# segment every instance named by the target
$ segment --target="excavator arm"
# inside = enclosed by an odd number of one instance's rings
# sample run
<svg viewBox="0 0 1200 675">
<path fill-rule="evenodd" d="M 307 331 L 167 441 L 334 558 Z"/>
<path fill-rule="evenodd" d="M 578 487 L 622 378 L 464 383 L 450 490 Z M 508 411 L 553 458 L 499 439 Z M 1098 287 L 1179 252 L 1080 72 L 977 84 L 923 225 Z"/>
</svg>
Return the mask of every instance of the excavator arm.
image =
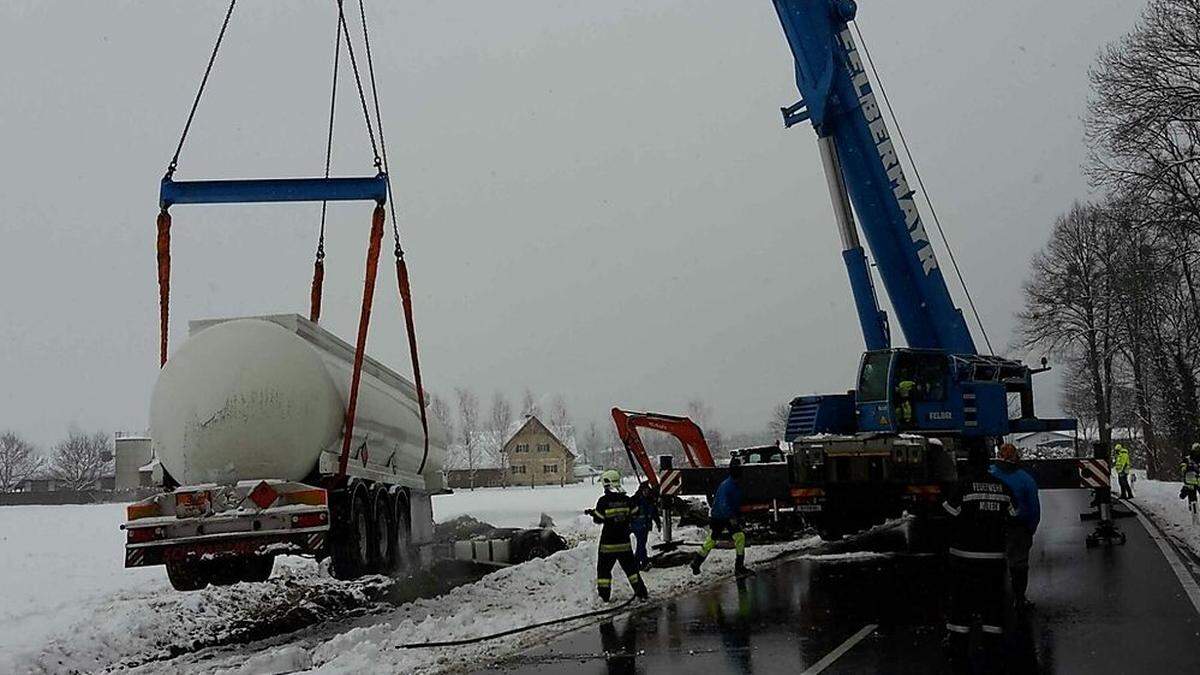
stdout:
<svg viewBox="0 0 1200 675">
<path fill-rule="evenodd" d="M 652 487 L 658 488 L 659 481 L 656 471 L 638 433 L 639 428 L 653 429 L 670 434 L 680 442 L 690 466 L 694 468 L 713 468 L 715 464 L 701 429 L 690 418 L 657 413 L 628 411 L 613 407 L 611 413 L 619 436 L 635 471 L 640 468 Z"/>
</svg>

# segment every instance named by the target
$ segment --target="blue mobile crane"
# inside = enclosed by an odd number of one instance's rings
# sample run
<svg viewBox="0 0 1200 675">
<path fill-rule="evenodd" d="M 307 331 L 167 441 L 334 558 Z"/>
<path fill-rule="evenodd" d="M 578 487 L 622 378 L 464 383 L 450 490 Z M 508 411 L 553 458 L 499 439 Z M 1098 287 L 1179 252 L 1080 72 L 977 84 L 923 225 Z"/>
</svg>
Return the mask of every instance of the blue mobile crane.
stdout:
<svg viewBox="0 0 1200 675">
<path fill-rule="evenodd" d="M 865 342 L 855 389 L 845 393 L 801 396 L 791 402 L 785 440 L 792 443 L 790 494 L 819 530 L 835 534 L 875 523 L 902 510 L 936 503 L 942 490 L 957 477 L 959 463 L 974 453 L 988 453 L 997 440 L 1009 433 L 1075 429 L 1075 419 L 1040 419 L 1034 413 L 1032 376 L 1041 371 L 1016 360 L 979 353 L 961 310 L 953 301 L 889 131 L 863 56 L 850 25 L 858 10 L 853 0 L 773 0 L 793 56 L 800 101 L 782 110 L 786 128 L 808 120 L 815 131 L 843 249 L 842 253 Z M 863 235 L 907 346 L 893 347 L 888 315 L 880 307 L 859 230 Z"/>
<path fill-rule="evenodd" d="M 894 144 L 868 71 L 870 58 L 854 38 L 857 6 L 852 0 L 772 0 L 793 55 L 800 101 L 781 110 L 788 129 L 807 120 L 815 131 L 866 350 L 861 357 L 855 389 L 844 393 L 799 396 L 791 401 L 784 440 L 792 445 L 785 459 L 745 465 L 741 474 L 747 500 L 742 510 L 776 530 L 811 524 L 824 536 L 838 537 L 907 512 L 937 518 L 942 494 L 957 481 L 964 461 L 987 458 L 999 440 L 1011 433 L 1076 429 L 1074 419 L 1040 419 L 1034 413 L 1032 376 L 1047 367 L 1032 368 L 1018 360 L 980 353 L 960 309 L 955 305 L 899 158 L 901 148 Z M 668 510 L 677 495 L 711 495 L 726 471 L 710 466 L 674 467 L 664 460 L 654 477 L 647 458 L 638 456 L 639 465 L 664 496 Z M 1027 463 L 1043 488 L 1086 488 L 1081 460 L 1068 458 Z M 880 308 L 861 230 L 907 346 L 893 346 L 888 315 Z M 1108 474 L 1101 464 L 1095 475 Z"/>
</svg>

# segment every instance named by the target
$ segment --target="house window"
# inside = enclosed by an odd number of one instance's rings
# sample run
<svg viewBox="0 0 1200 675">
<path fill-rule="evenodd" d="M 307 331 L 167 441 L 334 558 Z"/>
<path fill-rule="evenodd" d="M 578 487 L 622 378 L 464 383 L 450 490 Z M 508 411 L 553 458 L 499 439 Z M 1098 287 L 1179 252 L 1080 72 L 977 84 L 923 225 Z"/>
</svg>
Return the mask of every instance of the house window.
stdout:
<svg viewBox="0 0 1200 675">
<path fill-rule="evenodd" d="M 515 452 L 519 453 L 528 452 L 529 448 L 528 444 L 517 444 Z"/>
<path fill-rule="evenodd" d="M 550 448 L 549 444 L 538 444 L 537 451 L 543 453 L 548 453 Z"/>
<path fill-rule="evenodd" d="M 515 465 L 511 467 L 511 472 L 514 474 L 522 474 L 526 473 L 526 466 L 522 465 Z"/>
<path fill-rule="evenodd" d="M 543 472 L 548 474 L 551 473 L 558 473 L 559 468 L 557 464 L 551 464 L 547 465 L 543 465 Z"/>
</svg>

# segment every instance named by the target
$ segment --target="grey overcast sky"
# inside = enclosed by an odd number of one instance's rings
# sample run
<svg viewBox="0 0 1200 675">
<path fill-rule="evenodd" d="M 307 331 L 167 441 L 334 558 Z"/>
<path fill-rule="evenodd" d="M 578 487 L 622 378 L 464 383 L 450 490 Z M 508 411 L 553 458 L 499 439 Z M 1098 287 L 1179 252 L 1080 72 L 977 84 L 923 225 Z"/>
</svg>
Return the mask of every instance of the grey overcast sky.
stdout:
<svg viewBox="0 0 1200 675">
<path fill-rule="evenodd" d="M 611 405 L 673 411 L 695 396 L 709 401 L 725 431 L 762 429 L 773 406 L 797 394 L 850 388 L 861 343 L 811 126 L 782 129 L 778 108 L 796 100 L 791 58 L 770 0 L 374 1 L 368 5 L 393 174 L 410 261 L 426 382 L 436 393 L 470 385 L 486 400 L 494 389 L 566 394 L 576 421 L 602 420 Z M 224 0 L 82 2 L 11 0 L 0 6 L 0 422 L 47 446 L 72 426 L 109 430 L 144 428 L 157 365 L 154 227 L 157 188 L 224 10 Z M 1088 92 L 1086 70 L 1100 47 L 1130 29 L 1142 4 L 1128 0 L 860 1 L 860 23 L 995 344 L 1009 341 L 1030 254 L 1041 245 L 1056 214 L 1087 194 L 1081 121 Z M 179 167 L 180 178 L 316 175 L 321 171 L 334 22 L 332 2 L 240 2 Z M 319 206 L 176 207 L 171 340 L 178 347 L 190 318 L 306 310 Z M 323 325 L 346 338 L 356 327 L 369 206 L 344 205 L 331 209 Z M 409 366 L 393 271 L 383 265 L 369 351 L 403 373 Z M 369 174 L 371 159 L 356 102 L 343 86 L 334 163 L 339 174 Z M 1048 381 L 1038 396 L 1053 409 L 1056 388 Z"/>
</svg>

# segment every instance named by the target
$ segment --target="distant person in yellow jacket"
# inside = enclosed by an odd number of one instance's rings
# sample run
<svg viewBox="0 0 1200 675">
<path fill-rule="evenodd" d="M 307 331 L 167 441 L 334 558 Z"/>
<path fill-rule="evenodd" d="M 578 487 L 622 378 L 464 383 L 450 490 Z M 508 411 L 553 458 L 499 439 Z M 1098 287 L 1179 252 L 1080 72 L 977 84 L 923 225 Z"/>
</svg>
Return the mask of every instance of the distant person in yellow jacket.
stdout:
<svg viewBox="0 0 1200 675">
<path fill-rule="evenodd" d="M 1129 452 L 1121 443 L 1115 445 L 1116 456 L 1114 464 L 1114 468 L 1118 475 L 1121 499 L 1130 499 L 1134 496 L 1131 489 L 1129 481 L 1129 475 L 1131 471 L 1131 462 Z"/>
</svg>

